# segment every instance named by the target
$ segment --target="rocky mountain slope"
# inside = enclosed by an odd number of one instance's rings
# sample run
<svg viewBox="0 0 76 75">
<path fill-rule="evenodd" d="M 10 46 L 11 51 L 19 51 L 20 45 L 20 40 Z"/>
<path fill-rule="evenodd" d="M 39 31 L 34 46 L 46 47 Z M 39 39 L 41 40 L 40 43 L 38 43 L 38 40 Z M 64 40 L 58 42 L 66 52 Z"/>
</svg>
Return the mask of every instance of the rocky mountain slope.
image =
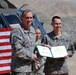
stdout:
<svg viewBox="0 0 76 75">
<path fill-rule="evenodd" d="M 66 31 L 71 35 L 72 39 L 73 37 L 75 41 L 75 39 L 76 33 L 75 35 L 76 31 L 76 25 L 75 27 L 76 23 L 76 4 L 74 3 L 69 2 L 69 0 L 8 0 L 15 5 L 18 9 L 24 4 L 26 5 L 21 9 L 29 9 L 33 10 L 33 12 L 37 14 L 38 17 L 41 22 L 44 22 L 44 27 L 47 32 L 51 31 L 52 29 L 51 24 L 50 26 L 51 22 L 51 18 L 55 15 L 57 15 L 61 17 L 63 22 L 63 31 Z"/>
</svg>

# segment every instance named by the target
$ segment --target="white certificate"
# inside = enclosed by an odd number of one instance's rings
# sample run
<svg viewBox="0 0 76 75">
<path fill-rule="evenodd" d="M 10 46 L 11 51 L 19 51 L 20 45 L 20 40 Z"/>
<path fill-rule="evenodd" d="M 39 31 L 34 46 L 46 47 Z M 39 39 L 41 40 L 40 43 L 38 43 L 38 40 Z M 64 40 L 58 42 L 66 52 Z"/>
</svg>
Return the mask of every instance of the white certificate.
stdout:
<svg viewBox="0 0 76 75">
<path fill-rule="evenodd" d="M 67 55 L 67 51 L 65 47 L 66 46 L 57 46 L 55 47 L 51 47 L 51 51 L 54 58 L 58 58 L 67 56 L 68 54 Z"/>
<path fill-rule="evenodd" d="M 52 57 L 51 53 L 49 48 L 44 46 L 39 46 L 38 44 L 37 48 L 38 50 L 40 55 L 43 56 L 48 57 Z"/>
<path fill-rule="evenodd" d="M 40 55 L 42 56 L 54 58 L 61 58 L 68 55 L 67 52 L 66 48 L 64 47 L 66 46 L 61 46 L 51 47 L 51 49 L 47 47 L 43 46 L 39 46 L 38 44 L 37 48 L 39 52 Z"/>
</svg>

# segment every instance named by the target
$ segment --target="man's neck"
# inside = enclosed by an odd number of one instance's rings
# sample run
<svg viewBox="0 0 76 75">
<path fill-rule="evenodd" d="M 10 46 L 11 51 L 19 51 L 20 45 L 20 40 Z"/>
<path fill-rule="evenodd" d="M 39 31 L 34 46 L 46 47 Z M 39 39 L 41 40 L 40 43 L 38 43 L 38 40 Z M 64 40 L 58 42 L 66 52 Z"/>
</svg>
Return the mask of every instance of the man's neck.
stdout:
<svg viewBox="0 0 76 75">
<path fill-rule="evenodd" d="M 30 28 L 31 27 L 26 27 L 28 26 L 24 27 L 25 30 L 29 30 Z"/>
<path fill-rule="evenodd" d="M 55 31 L 57 30 L 54 30 L 54 34 L 57 35 L 61 35 L 61 30 Z"/>
</svg>

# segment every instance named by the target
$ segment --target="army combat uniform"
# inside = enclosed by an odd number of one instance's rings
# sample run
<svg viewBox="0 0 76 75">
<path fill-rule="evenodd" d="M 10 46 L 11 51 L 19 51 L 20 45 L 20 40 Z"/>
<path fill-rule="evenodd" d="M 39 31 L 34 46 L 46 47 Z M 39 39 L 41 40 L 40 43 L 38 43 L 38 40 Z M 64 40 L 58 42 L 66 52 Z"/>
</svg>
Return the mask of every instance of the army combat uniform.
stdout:
<svg viewBox="0 0 76 75">
<path fill-rule="evenodd" d="M 34 58 L 34 52 L 35 44 L 36 36 L 34 28 L 31 26 L 29 30 L 25 30 L 22 28 L 17 28 L 11 31 L 10 39 L 12 47 L 12 57 L 11 66 L 11 70 L 13 73 L 17 73 L 19 75 L 30 75 L 30 74 L 32 71 L 32 66 L 34 63 L 33 64 Z"/>
<path fill-rule="evenodd" d="M 69 56 L 72 56 L 74 52 L 73 48 L 74 50 L 74 48 L 72 43 L 68 35 L 64 32 L 61 33 L 61 35 L 55 36 L 54 32 L 53 31 L 51 32 L 46 35 L 45 35 L 43 40 L 44 44 L 49 44 L 51 47 L 56 46 L 65 46 L 67 50 Z M 50 75 L 53 74 L 65 74 L 69 72 L 67 64 L 67 57 L 66 59 L 64 58 L 47 58 L 44 71 L 47 75 L 50 74 Z"/>
<path fill-rule="evenodd" d="M 38 71 L 35 71 L 35 75 L 45 75 L 44 71 L 43 73 L 44 69 L 44 65 L 46 60 L 46 57 L 41 57 L 39 61 L 35 61 L 35 65 L 39 67 Z M 36 45 L 41 45 L 41 39 L 39 39 L 36 43 Z M 39 52 L 35 50 L 35 54 L 37 52 Z"/>
</svg>

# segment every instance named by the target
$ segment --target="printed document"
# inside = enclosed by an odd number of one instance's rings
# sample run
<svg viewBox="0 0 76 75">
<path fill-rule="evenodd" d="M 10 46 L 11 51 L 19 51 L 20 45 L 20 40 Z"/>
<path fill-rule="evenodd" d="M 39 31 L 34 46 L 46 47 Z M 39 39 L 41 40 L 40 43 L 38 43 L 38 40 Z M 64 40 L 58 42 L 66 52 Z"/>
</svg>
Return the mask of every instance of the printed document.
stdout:
<svg viewBox="0 0 76 75">
<path fill-rule="evenodd" d="M 39 46 L 38 44 L 37 48 L 39 52 L 40 55 L 42 56 L 54 58 L 59 58 L 64 57 L 68 55 L 67 52 L 66 48 L 64 47 L 66 46 L 59 46 L 51 47 L 51 49 L 47 47 L 43 46 Z"/>
</svg>

